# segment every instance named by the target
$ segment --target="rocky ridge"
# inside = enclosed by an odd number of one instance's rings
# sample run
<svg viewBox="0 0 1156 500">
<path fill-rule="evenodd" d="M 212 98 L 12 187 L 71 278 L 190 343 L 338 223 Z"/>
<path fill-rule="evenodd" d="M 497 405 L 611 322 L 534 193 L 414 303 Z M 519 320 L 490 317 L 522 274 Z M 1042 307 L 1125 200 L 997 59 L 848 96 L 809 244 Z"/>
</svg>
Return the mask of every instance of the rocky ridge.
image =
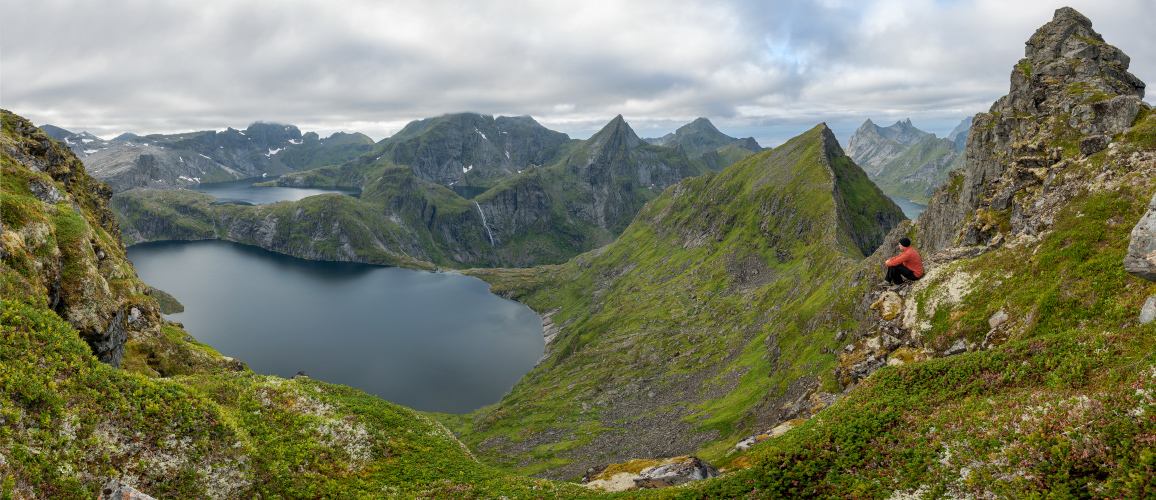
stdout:
<svg viewBox="0 0 1156 500">
<path fill-rule="evenodd" d="M 156 301 L 143 297 L 150 289 L 137 279 L 127 258 L 108 200 L 112 193 L 108 187 L 87 174 L 84 164 L 67 148 L 62 147 L 29 122 L 4 109 L 2 113 L 4 133 L 0 138 L 3 159 L 4 195 L 1 257 L 4 262 L 4 286 L 23 290 L 31 296 L 44 295 L 48 308 L 56 312 L 77 330 L 99 360 L 115 367 L 121 365 L 126 339 L 138 337 L 154 337 L 160 335 L 161 320 Z"/>
</svg>

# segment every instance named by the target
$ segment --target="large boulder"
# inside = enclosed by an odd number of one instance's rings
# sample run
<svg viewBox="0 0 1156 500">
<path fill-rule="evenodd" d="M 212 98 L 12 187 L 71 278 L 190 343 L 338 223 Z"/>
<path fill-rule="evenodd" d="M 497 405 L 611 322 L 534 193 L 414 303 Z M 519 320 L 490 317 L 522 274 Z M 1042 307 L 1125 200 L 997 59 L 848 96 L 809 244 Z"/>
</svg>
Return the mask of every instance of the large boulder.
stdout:
<svg viewBox="0 0 1156 500">
<path fill-rule="evenodd" d="M 1148 210 L 1131 232 L 1131 240 L 1127 254 L 1124 260 L 1125 269 L 1134 276 L 1151 281 L 1156 281 L 1156 194 L 1149 204 Z"/>
</svg>

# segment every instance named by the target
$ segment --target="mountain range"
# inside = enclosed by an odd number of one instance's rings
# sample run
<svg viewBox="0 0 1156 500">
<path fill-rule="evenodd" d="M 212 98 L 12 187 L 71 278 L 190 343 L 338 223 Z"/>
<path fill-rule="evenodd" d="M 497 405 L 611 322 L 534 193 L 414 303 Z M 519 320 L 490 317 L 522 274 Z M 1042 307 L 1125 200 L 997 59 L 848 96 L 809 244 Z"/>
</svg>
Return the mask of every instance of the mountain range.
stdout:
<svg viewBox="0 0 1156 500">
<path fill-rule="evenodd" d="M 964 166 L 963 152 L 972 118 L 966 118 L 944 139 L 939 139 L 935 135 L 916 128 L 909 118 L 884 128 L 875 124 L 869 119 L 857 129 L 848 143 L 847 152 L 888 195 L 899 196 L 924 204 L 929 200 L 933 190 L 947 178 L 948 172 Z"/>
<path fill-rule="evenodd" d="M 203 182 L 217 182 L 280 174 L 344 162 L 368 151 L 375 144 L 369 137 L 359 133 L 337 133 L 323 139 L 311 131 L 303 135 L 296 126 L 256 122 L 244 130 L 206 131 L 177 134 L 153 134 L 142 136 L 123 134 L 109 142 L 85 132 L 75 133 L 50 125 L 40 127 L 52 138 L 63 142 L 81 159 L 94 177 L 108 184 L 118 193 L 135 188 L 171 189 L 190 186 Z"/>
<path fill-rule="evenodd" d="M 680 146 L 656 146 L 643 142 L 620 115 L 587 140 L 578 141 L 545 129 L 529 118 L 492 117 L 466 113 L 416 121 L 354 160 L 313 170 L 284 175 L 270 184 L 299 187 L 349 187 L 361 189 L 360 199 L 327 197 L 259 207 L 213 204 L 213 198 L 197 193 L 142 189 L 120 193 L 112 200 L 127 242 L 185 239 L 225 238 L 303 257 L 390 264 L 424 261 L 442 267 L 494 266 L 522 266 L 563 262 L 576 254 L 607 244 L 625 229 L 639 209 L 670 185 L 707 170 L 701 162 L 691 160 Z M 345 245 L 289 245 L 290 227 L 299 228 L 303 224 Z M 452 187 L 492 185 L 469 201 L 453 193 Z M 285 229 L 281 236 L 252 233 L 265 224 Z M 324 215 L 324 220 L 293 215 L 291 225 L 283 218 L 298 212 Z M 533 162 L 553 162 L 541 167 Z"/>
<path fill-rule="evenodd" d="M 638 488 L 663 486 L 638 474 L 667 457 L 691 454 L 717 465 L 723 476 L 658 491 L 623 492 L 615 498 L 1151 498 L 1156 467 L 1151 441 L 1156 431 L 1156 281 L 1156 183 L 1156 109 L 1142 101 L 1145 84 L 1128 71 L 1129 58 L 1095 31 L 1088 18 L 1066 6 L 1029 38 L 1025 57 L 1012 68 L 1010 92 L 974 118 L 960 169 L 951 172 L 916 220 L 906 220 L 821 123 L 776 148 L 748 156 L 724 169 L 673 179 L 698 167 L 684 149 L 643 144 L 619 117 L 552 166 L 526 168 L 470 201 L 390 160 L 367 154 L 349 162 L 282 177 L 307 183 L 358 182 L 369 197 L 323 196 L 259 207 L 205 204 L 211 218 L 171 216 L 202 203 L 172 204 L 162 196 L 197 196 L 186 190 L 151 190 L 156 206 L 113 213 L 109 204 L 132 199 L 95 180 L 77 156 L 24 119 L 3 110 L 0 261 L 4 348 L 0 350 L 0 486 L 13 498 L 91 498 L 126 484 L 162 498 L 589 498 L 602 494 L 573 483 L 583 478 Z M 547 345 L 542 361 L 499 402 L 468 415 L 422 414 L 332 383 L 258 375 L 161 316 L 149 287 L 137 279 L 118 231 L 211 231 L 223 238 L 246 226 L 252 234 L 284 239 L 285 252 L 354 252 L 366 247 L 351 229 L 383 215 L 400 242 L 419 248 L 427 238 L 463 241 L 469 216 L 500 196 L 526 207 L 550 206 L 550 217 L 520 237 L 546 245 L 557 226 L 609 233 L 638 200 L 648 199 L 612 241 L 553 266 L 464 270 L 489 282 L 496 294 L 522 301 L 542 315 Z M 883 262 L 906 236 L 924 256 L 922 280 L 896 287 L 879 285 Z M 471 226 L 475 249 L 503 250 Z"/>
</svg>

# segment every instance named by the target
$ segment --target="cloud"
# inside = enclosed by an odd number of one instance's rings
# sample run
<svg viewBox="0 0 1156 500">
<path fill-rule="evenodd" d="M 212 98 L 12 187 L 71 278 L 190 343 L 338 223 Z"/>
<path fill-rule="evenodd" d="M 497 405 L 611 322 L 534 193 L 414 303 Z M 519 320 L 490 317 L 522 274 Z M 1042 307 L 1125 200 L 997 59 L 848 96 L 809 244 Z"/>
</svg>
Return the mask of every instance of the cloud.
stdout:
<svg viewBox="0 0 1156 500">
<path fill-rule="evenodd" d="M 985 108 L 1007 90 L 1010 71 L 1034 30 L 1051 19 L 1055 4 L 1043 1 L 967 0 L 772 1 L 524 2 L 511 0 L 398 2 L 354 1 L 284 1 L 275 3 L 223 0 L 188 2 L 0 0 L 0 99 L 5 107 L 35 121 L 103 135 L 242 127 L 255 120 L 287 122 L 324 133 L 340 130 L 365 132 L 380 140 L 411 120 L 456 111 L 535 116 L 542 124 L 583 137 L 620 112 L 644 135 L 668 131 L 696 117 L 708 116 L 724 130 L 750 130 L 761 142 L 775 144 L 824 120 L 838 132 L 870 118 L 880 122 L 911 116 L 916 122 L 948 124 Z M 1132 71 L 1142 79 L 1156 79 L 1156 34 L 1147 26 L 1156 15 L 1156 4 L 1148 0 L 1122 0 L 1108 5 L 1082 0 L 1070 4 L 1091 18 L 1098 31 L 1132 57 Z"/>
</svg>

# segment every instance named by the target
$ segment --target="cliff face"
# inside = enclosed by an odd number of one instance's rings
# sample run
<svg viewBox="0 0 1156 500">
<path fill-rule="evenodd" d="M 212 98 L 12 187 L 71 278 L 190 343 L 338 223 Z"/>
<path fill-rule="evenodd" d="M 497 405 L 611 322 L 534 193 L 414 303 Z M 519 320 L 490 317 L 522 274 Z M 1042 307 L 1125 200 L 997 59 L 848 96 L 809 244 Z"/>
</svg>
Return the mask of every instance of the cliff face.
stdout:
<svg viewBox="0 0 1156 500">
<path fill-rule="evenodd" d="M 1024 56 L 1011 72 L 1011 91 L 992 105 L 988 113 L 976 114 L 965 152 L 966 166 L 938 189 L 918 222 L 918 231 L 930 249 L 939 250 L 958 245 L 986 244 L 999 234 L 1038 233 L 1046 229 L 1049 219 L 1045 213 L 1057 207 L 1036 206 L 1040 191 L 1082 155 L 1095 154 L 1108 146 L 1114 135 L 1132 126 L 1140 110 L 1148 107 L 1141 102 L 1146 85 L 1126 70 L 1131 60 L 1092 29 L 1092 22 L 1072 8 L 1057 9 L 1054 19 L 1039 29 L 1028 41 Z"/>
</svg>

